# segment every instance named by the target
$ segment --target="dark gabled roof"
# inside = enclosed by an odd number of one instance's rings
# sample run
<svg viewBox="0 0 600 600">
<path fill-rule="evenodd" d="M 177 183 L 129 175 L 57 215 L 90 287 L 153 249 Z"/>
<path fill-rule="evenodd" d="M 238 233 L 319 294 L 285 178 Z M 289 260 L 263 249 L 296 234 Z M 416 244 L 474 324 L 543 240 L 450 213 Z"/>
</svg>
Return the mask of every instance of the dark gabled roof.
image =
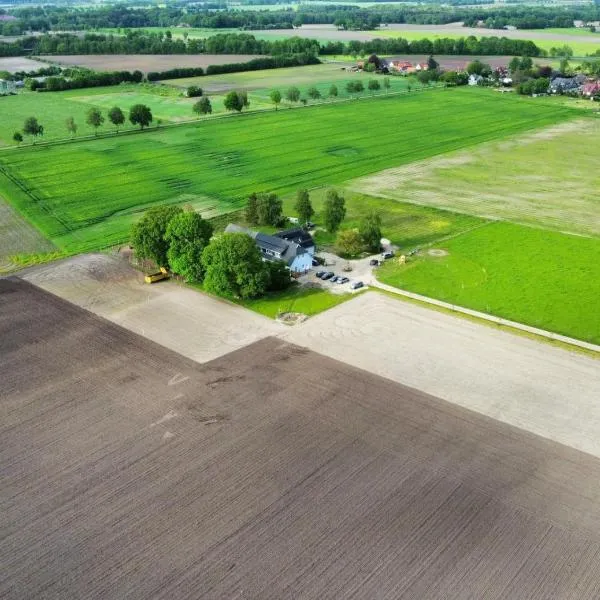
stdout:
<svg viewBox="0 0 600 600">
<path fill-rule="evenodd" d="M 278 253 L 283 254 L 287 249 L 289 245 L 287 241 L 278 237 L 273 236 L 261 233 L 257 233 L 254 237 L 256 243 L 259 247 L 278 252 Z"/>
<path fill-rule="evenodd" d="M 276 237 L 290 241 L 292 241 L 304 248 L 316 246 L 312 237 L 308 232 L 300 228 L 292 229 L 281 231 L 275 234 Z"/>
<path fill-rule="evenodd" d="M 296 256 L 307 252 L 303 247 L 294 241 L 275 236 L 253 231 L 249 229 L 233 224 L 229 224 L 225 230 L 228 233 L 243 233 L 248 235 L 253 238 L 258 248 L 262 251 L 263 259 L 271 261 L 280 259 L 269 253 L 275 253 L 290 266 Z M 311 237 L 311 245 L 315 245 L 314 244 Z"/>
</svg>

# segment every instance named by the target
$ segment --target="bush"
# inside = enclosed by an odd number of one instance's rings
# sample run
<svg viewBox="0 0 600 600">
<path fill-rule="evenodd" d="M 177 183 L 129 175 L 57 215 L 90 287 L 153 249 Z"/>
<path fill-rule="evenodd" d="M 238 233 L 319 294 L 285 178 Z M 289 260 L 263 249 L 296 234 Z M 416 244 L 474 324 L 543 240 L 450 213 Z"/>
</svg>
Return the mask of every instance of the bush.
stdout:
<svg viewBox="0 0 600 600">
<path fill-rule="evenodd" d="M 201 97 L 203 94 L 203 89 L 197 86 L 193 85 L 187 88 L 187 97 Z"/>
</svg>

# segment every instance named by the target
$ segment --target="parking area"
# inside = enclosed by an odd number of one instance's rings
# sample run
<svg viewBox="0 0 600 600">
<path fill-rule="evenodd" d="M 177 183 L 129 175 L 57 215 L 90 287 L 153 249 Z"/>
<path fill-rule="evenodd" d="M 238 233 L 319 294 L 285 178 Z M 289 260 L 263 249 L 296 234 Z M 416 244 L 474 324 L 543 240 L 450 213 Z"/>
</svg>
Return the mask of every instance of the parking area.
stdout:
<svg viewBox="0 0 600 600">
<path fill-rule="evenodd" d="M 377 260 L 383 260 L 381 254 L 354 260 L 346 260 L 334 254 L 325 252 L 319 252 L 318 257 L 324 260 L 324 265 L 314 266 L 312 270 L 298 279 L 301 284 L 317 285 L 335 294 L 355 293 L 367 289 L 375 280 L 373 276 L 373 266 L 370 261 Z"/>
</svg>

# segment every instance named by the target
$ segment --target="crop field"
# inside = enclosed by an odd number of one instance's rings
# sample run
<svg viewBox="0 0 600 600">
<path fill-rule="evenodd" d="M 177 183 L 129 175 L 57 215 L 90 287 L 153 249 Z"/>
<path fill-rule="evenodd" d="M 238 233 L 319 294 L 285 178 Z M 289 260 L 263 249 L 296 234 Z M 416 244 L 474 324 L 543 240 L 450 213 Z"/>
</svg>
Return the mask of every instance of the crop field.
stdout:
<svg viewBox="0 0 600 600">
<path fill-rule="evenodd" d="M 354 177 L 568 119 L 577 114 L 561 106 L 538 105 L 518 98 L 507 98 L 484 90 L 452 89 L 345 102 L 283 111 L 246 115 L 113 138 L 1 152 L 0 165 L 7 176 L 0 179 L 0 188 L 7 188 L 7 199 L 62 250 L 83 251 L 125 241 L 130 225 L 146 207 L 161 202 L 190 203 L 209 215 L 235 210 L 250 192 L 271 190 L 286 195 L 302 187 L 337 184 Z"/>
<path fill-rule="evenodd" d="M 389 29 L 373 33 L 373 37 L 392 38 L 401 37 L 408 40 L 419 40 L 425 38 L 432 40 L 443 38 L 456 39 L 472 35 L 478 37 L 505 37 L 515 39 L 531 40 L 540 48 L 548 51 L 553 47 L 568 45 L 573 49 L 574 55 L 582 57 L 593 53 L 600 48 L 600 34 L 590 34 L 590 37 L 568 33 L 559 33 L 560 29 L 552 31 L 542 30 L 517 30 L 513 31 L 464 28 L 454 28 L 442 26 L 434 30 L 435 26 L 428 27 L 421 27 L 417 29 L 405 29 L 401 26 L 395 26 L 399 29 Z"/>
<path fill-rule="evenodd" d="M 31 225 L 8 204 L 0 196 L 0 272 L 11 264 L 10 257 L 14 255 L 25 254 L 34 254 L 52 252 L 55 248 L 52 243 L 42 236 L 40 232 Z"/>
<path fill-rule="evenodd" d="M 45 63 L 24 57 L 0 57 L 0 71 L 6 71 L 10 73 L 14 73 L 22 71 L 32 71 L 49 66 Z"/>
<path fill-rule="evenodd" d="M 1 499 L 0 596 L 6 600 L 63 600 L 67 598 L 142 599 L 242 598 L 268 600 L 348 598 L 463 600 L 468 596 L 490 600 L 570 598 L 597 600 L 600 587 L 600 459 L 271 336 L 202 365 L 19 280 L 0 280 L 0 371 L 3 375 L 3 418 L 0 422 Z M 577 405 L 576 391 L 563 402 Z"/>
<path fill-rule="evenodd" d="M 311 85 L 326 84 L 336 84 L 339 88 L 342 82 L 361 80 L 365 86 L 369 79 L 375 78 L 381 81 L 381 77 L 373 74 L 360 72 L 354 73 L 348 72 L 345 68 L 348 64 L 336 62 L 329 62 L 321 64 L 296 67 L 244 72 L 167 80 L 164 81 L 165 85 L 185 88 L 190 85 L 198 85 L 208 92 L 222 92 L 234 89 L 241 89 L 249 91 L 279 89 L 283 92 L 290 86 L 307 87 Z M 400 77 L 394 78 L 390 77 L 391 84 L 399 85 L 406 79 Z"/>
<path fill-rule="evenodd" d="M 208 54 L 186 55 L 152 55 L 140 54 L 126 55 L 122 54 L 104 55 L 53 55 L 47 59 L 52 62 L 64 66 L 82 66 L 98 71 L 139 70 L 143 72 L 156 71 L 163 71 L 175 68 L 186 67 L 200 67 L 205 68 L 211 65 L 248 62 L 259 55 L 243 55 L 239 54 L 233 55 L 222 54 L 214 55 Z"/>
<path fill-rule="evenodd" d="M 70 137 L 65 124 L 67 118 L 73 117 L 78 126 L 77 136 L 85 136 L 94 134 L 94 129 L 86 124 L 86 114 L 92 106 L 107 110 L 117 105 L 126 113 L 131 106 L 140 102 L 149 105 L 153 112 L 153 116 L 166 122 L 193 118 L 191 107 L 193 103 L 191 99 L 184 98 L 166 89 L 167 95 L 161 95 L 158 88 L 130 84 L 126 85 L 60 92 L 44 93 L 24 92 L 17 95 L 2 98 L 2 117 L 0 121 L 0 146 L 16 145 L 12 138 L 14 132 L 21 130 L 26 118 L 35 116 L 44 127 L 43 140 L 56 140 Z M 99 133 L 114 131 L 114 126 L 106 119 L 103 125 L 98 128 Z M 133 129 L 127 120 L 120 130 Z M 26 136 L 25 144 L 31 142 Z"/>
<path fill-rule="evenodd" d="M 342 228 L 357 228 L 364 215 L 374 211 L 381 216 L 382 223 L 382 235 L 405 251 L 451 236 L 461 233 L 482 225 L 487 221 L 472 216 L 396 201 L 389 200 L 357 193 L 341 189 L 340 193 L 345 199 L 347 212 Z M 315 213 L 313 220 L 318 224 L 323 223 L 322 209 L 326 193 L 326 188 L 311 190 L 310 197 Z M 319 246 L 332 246 L 335 241 L 335 235 L 319 229 L 316 233 L 316 241 Z M 294 216 L 295 195 L 284 198 L 284 214 Z"/>
<path fill-rule="evenodd" d="M 425 250 L 420 257 L 405 265 L 390 261 L 378 271 L 378 279 L 388 284 L 441 300 L 590 342 L 600 345 L 600 312 L 597 307 L 600 294 L 600 239 L 569 235 L 506 223 L 493 223 L 458 236 L 435 247 L 448 253 L 441 256 L 431 255 Z"/>
<path fill-rule="evenodd" d="M 478 37 L 489 36 L 531 40 L 545 50 L 566 44 L 572 47 L 576 56 L 583 56 L 594 53 L 600 46 L 600 34 L 574 28 L 533 30 L 497 30 L 481 28 L 469 28 L 458 25 L 426 25 L 390 24 L 374 31 L 354 31 L 338 30 L 334 25 L 306 25 L 295 29 L 249 30 L 245 32 L 254 36 L 258 39 L 278 40 L 296 36 L 317 40 L 321 42 L 358 40 L 366 41 L 378 38 L 402 38 L 410 40 L 448 38 L 454 39 L 462 37 L 474 36 Z M 171 31 L 173 37 L 183 37 L 185 32 L 191 38 L 205 38 L 220 33 L 240 33 L 235 29 L 218 29 L 195 28 L 185 29 L 155 27 L 157 28 L 141 28 L 153 32 L 162 32 Z M 121 33 L 116 29 L 103 29 L 104 32 Z"/>
<path fill-rule="evenodd" d="M 190 85 L 199 85 L 210 98 L 214 116 L 225 114 L 224 101 L 225 93 L 232 89 L 249 91 L 250 110 L 274 109 L 269 97 L 271 90 L 277 88 L 284 94 L 291 85 L 298 86 L 305 99 L 308 88 L 314 84 L 325 98 L 332 83 L 337 85 L 340 99 L 349 98 L 345 83 L 360 79 L 366 88 L 369 80 L 376 77 L 365 74 L 350 74 L 342 69 L 338 63 L 311 66 L 165 81 L 166 85 L 141 84 L 124 84 L 116 86 L 48 93 L 23 92 L 16 96 L 2 98 L 3 117 L 0 121 L 0 146 L 17 145 L 12 139 L 14 132 L 22 129 L 25 119 L 35 115 L 44 127 L 44 140 L 57 140 L 69 137 L 65 124 L 67 118 L 72 116 L 78 125 L 77 136 L 88 136 L 94 134 L 94 129 L 85 123 L 87 110 L 93 106 L 107 111 L 114 106 L 120 106 L 125 112 L 136 103 L 143 103 L 151 108 L 155 122 L 172 123 L 196 118 L 192 108 L 197 99 L 184 97 L 185 89 Z M 422 89 L 421 84 L 413 78 L 390 78 L 390 92 L 401 92 Z M 114 127 L 107 121 L 98 129 L 99 134 L 114 131 Z M 133 129 L 128 120 L 120 130 Z M 377 93 L 383 96 L 387 92 L 382 89 Z M 371 95 L 367 90 L 362 95 Z M 382 77 L 377 77 L 381 84 Z M 25 143 L 32 142 L 26 138 Z"/>
<path fill-rule="evenodd" d="M 449 154 L 378 173 L 349 183 L 351 189 L 387 198 L 457 211 L 486 218 L 507 220 L 534 226 L 587 235 L 600 236 L 600 170 L 597 165 L 600 154 L 600 118 L 590 117 L 575 120 L 536 132 L 478 146 L 467 151 Z"/>
</svg>

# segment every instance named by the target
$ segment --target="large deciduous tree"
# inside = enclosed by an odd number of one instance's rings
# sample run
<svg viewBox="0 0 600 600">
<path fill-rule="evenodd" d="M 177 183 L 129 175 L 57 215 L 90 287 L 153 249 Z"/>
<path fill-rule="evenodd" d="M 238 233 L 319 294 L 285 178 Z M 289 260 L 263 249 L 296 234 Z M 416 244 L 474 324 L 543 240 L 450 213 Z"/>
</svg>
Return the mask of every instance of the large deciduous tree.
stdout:
<svg viewBox="0 0 600 600">
<path fill-rule="evenodd" d="M 311 86 L 308 90 L 307 93 L 309 97 L 313 100 L 316 100 L 321 98 L 321 94 L 319 90 L 315 86 Z"/>
<path fill-rule="evenodd" d="M 342 256 L 350 258 L 359 255 L 364 249 L 364 243 L 362 237 L 356 229 L 347 229 L 339 232 L 336 238 L 336 251 Z"/>
<path fill-rule="evenodd" d="M 115 127 L 118 134 L 119 127 L 124 124 L 125 120 L 125 116 L 123 112 L 120 107 L 114 106 L 116 107 L 111 108 L 108 113 L 108 117 L 110 121 Z"/>
<path fill-rule="evenodd" d="M 170 220 L 177 215 L 183 212 L 180 207 L 173 205 L 161 205 L 149 209 L 133 227 L 131 234 L 131 244 L 137 256 L 141 258 L 153 260 L 158 266 L 168 266 L 168 258 L 167 254 L 169 246 L 165 236 Z"/>
<path fill-rule="evenodd" d="M 380 85 L 379 81 L 375 79 L 371 79 L 368 83 L 368 89 L 372 92 L 380 90 Z"/>
<path fill-rule="evenodd" d="M 245 218 L 246 222 L 252 225 L 258 224 L 258 211 L 257 206 L 258 202 L 257 193 L 251 193 L 248 199 L 245 211 Z"/>
<path fill-rule="evenodd" d="M 290 271 L 283 261 L 274 261 L 264 263 L 267 268 L 268 277 L 267 290 L 270 291 L 280 291 L 289 287 L 292 281 Z"/>
<path fill-rule="evenodd" d="M 304 225 L 310 220 L 314 213 L 314 210 L 311 203 L 308 191 L 304 189 L 298 190 L 297 195 L 296 202 L 294 207 L 298 215 L 299 222 Z"/>
<path fill-rule="evenodd" d="M 209 242 L 213 232 L 213 228 L 210 222 L 204 219 L 197 212 L 181 212 L 173 216 L 168 223 L 164 238 L 168 245 L 167 257 L 170 268 L 176 273 L 180 274 L 188 282 L 194 281 L 198 282 L 202 281 L 204 274 L 204 266 L 202 262 L 202 252 Z"/>
<path fill-rule="evenodd" d="M 257 220 L 258 224 L 263 225 L 278 226 L 282 221 L 282 201 L 275 193 L 258 193 L 256 197 Z"/>
<path fill-rule="evenodd" d="M 203 97 L 193 105 L 193 110 L 198 116 L 203 115 L 212 114 L 212 106 L 210 101 L 208 97 Z"/>
<path fill-rule="evenodd" d="M 326 227 L 329 232 L 333 232 L 337 231 L 344 218 L 346 213 L 345 202 L 344 198 L 339 195 L 337 191 L 333 189 L 329 189 L 327 192 L 324 207 L 324 219 Z"/>
<path fill-rule="evenodd" d="M 370 212 L 360 222 L 358 231 L 367 249 L 372 252 L 376 252 L 379 251 L 382 236 L 381 229 L 381 219 L 380 215 L 374 212 Z"/>
<path fill-rule="evenodd" d="M 272 90 L 270 93 L 270 99 L 271 101 L 274 105 L 277 111 L 278 106 L 282 100 L 282 96 L 280 91 L 278 90 Z"/>
<path fill-rule="evenodd" d="M 74 136 L 77 132 L 78 127 L 73 117 L 72 116 L 67 118 L 65 123 L 68 133 L 72 136 Z"/>
<path fill-rule="evenodd" d="M 31 135 L 35 141 L 36 136 L 42 136 L 44 130 L 42 125 L 38 121 L 36 117 L 30 117 L 25 120 L 23 128 L 23 133 L 27 135 Z"/>
<path fill-rule="evenodd" d="M 134 125 L 139 125 L 142 130 L 145 127 L 150 125 L 153 120 L 151 109 L 147 106 L 142 104 L 137 104 L 132 106 L 130 110 L 129 117 L 130 122 Z"/>
<path fill-rule="evenodd" d="M 104 122 L 104 117 L 101 112 L 98 108 L 93 107 L 88 110 L 86 119 L 86 123 L 94 128 L 95 134 L 97 136 L 97 130 Z"/>
<path fill-rule="evenodd" d="M 202 262 L 205 270 L 204 287 L 207 291 L 223 296 L 246 299 L 262 295 L 265 291 L 269 282 L 269 276 L 266 265 L 262 260 L 261 254 L 254 241 L 251 237 L 243 233 L 225 233 L 213 239 L 205 249 L 202 255 Z"/>
<path fill-rule="evenodd" d="M 229 111 L 234 111 L 241 112 L 244 107 L 248 107 L 249 103 L 247 93 L 243 91 L 237 91 L 231 90 L 226 96 L 224 100 L 224 104 L 225 108 Z"/>
<path fill-rule="evenodd" d="M 300 99 L 300 91 L 297 87 L 293 86 L 286 91 L 286 99 L 291 102 L 298 102 Z"/>
</svg>

